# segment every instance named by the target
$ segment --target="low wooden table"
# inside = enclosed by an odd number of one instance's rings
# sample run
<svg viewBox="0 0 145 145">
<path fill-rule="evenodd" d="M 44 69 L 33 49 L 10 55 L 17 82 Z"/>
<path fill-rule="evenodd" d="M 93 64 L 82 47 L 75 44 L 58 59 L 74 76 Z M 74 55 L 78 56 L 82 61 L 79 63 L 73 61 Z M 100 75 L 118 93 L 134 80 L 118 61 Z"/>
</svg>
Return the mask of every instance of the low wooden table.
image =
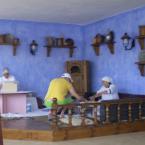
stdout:
<svg viewBox="0 0 145 145">
<path fill-rule="evenodd" d="M 33 93 L 29 91 L 18 91 L 20 92 L 10 93 L 0 93 L 0 113 L 10 113 L 8 112 L 13 113 L 26 113 L 26 107 L 28 94 Z"/>
</svg>

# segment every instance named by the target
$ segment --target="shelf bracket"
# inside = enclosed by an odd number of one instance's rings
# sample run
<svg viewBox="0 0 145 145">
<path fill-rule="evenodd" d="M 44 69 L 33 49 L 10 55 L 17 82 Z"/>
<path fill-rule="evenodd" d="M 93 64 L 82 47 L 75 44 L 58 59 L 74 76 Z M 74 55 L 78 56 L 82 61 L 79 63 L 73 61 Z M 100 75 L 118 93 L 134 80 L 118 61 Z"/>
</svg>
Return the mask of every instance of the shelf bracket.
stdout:
<svg viewBox="0 0 145 145">
<path fill-rule="evenodd" d="M 144 65 L 142 64 L 138 64 L 138 67 L 140 71 L 141 76 L 145 76 L 144 69 Z"/>
<path fill-rule="evenodd" d="M 135 64 L 139 65 L 138 66 L 138 68 L 140 72 L 141 76 L 145 76 L 145 62 L 136 62 Z"/>
</svg>

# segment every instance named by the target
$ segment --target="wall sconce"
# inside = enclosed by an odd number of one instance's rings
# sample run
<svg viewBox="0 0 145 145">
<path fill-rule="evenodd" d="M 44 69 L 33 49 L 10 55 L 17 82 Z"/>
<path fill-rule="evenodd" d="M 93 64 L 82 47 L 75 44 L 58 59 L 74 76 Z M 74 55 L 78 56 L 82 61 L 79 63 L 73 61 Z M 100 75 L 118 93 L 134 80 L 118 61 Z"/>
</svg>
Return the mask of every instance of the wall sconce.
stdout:
<svg viewBox="0 0 145 145">
<path fill-rule="evenodd" d="M 113 31 L 109 31 L 104 37 L 105 37 L 105 40 L 104 41 L 107 45 L 110 50 L 111 53 L 114 54 L 114 32 Z"/>
<path fill-rule="evenodd" d="M 36 51 L 37 51 L 38 45 L 36 41 L 34 40 L 33 39 L 30 45 L 30 53 L 33 55 L 35 55 Z"/>
<path fill-rule="evenodd" d="M 131 50 L 134 46 L 135 48 L 135 39 L 132 39 L 127 33 L 123 33 L 125 34 L 120 38 L 123 40 L 123 45 L 126 51 L 127 50 Z"/>
</svg>

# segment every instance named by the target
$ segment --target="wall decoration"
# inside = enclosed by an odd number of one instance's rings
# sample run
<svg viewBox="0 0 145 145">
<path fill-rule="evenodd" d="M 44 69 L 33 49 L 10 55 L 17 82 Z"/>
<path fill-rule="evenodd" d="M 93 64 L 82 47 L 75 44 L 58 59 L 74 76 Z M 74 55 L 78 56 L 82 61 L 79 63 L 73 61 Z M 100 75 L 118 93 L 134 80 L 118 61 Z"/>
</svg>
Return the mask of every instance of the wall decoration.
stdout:
<svg viewBox="0 0 145 145">
<path fill-rule="evenodd" d="M 131 38 L 127 33 L 124 33 L 124 34 L 121 38 L 123 42 L 123 47 L 124 45 L 125 50 L 131 50 L 134 46 L 135 48 L 135 39 Z"/>
<path fill-rule="evenodd" d="M 17 48 L 20 44 L 20 40 L 14 36 L 8 33 L 9 34 L 1 34 L 0 37 L 0 45 L 12 45 L 13 47 L 13 54 L 15 57 L 16 53 L 16 50 Z"/>
<path fill-rule="evenodd" d="M 97 56 L 98 55 L 100 54 L 100 45 L 103 44 L 104 40 L 104 36 L 98 33 L 93 40 L 93 44 L 92 45 Z"/>
<path fill-rule="evenodd" d="M 38 48 L 38 45 L 36 41 L 34 40 L 33 39 L 30 45 L 30 53 L 33 55 L 35 55 Z"/>
<path fill-rule="evenodd" d="M 138 68 L 140 72 L 141 76 L 145 76 L 145 25 L 141 25 L 140 27 L 139 25 L 139 36 L 137 36 L 137 37 L 141 50 L 138 57 L 138 62 L 134 63 L 138 65 Z"/>
<path fill-rule="evenodd" d="M 99 33 L 94 37 L 92 47 L 93 45 L 94 50 L 97 56 L 98 55 L 100 54 L 100 47 L 102 44 L 106 44 L 107 45 L 109 49 L 111 54 L 114 54 L 114 42 L 115 44 L 114 39 L 114 32 L 112 31 L 107 31 L 109 32 L 105 35 L 103 35 Z"/>
<path fill-rule="evenodd" d="M 137 36 L 138 41 L 141 49 L 145 49 L 145 41 L 144 43 L 145 39 L 145 25 L 141 25 L 140 27 L 139 25 L 139 36 Z"/>
<path fill-rule="evenodd" d="M 50 37 L 46 37 L 46 43 L 45 47 L 47 48 L 47 56 L 50 56 L 51 49 L 54 48 L 69 48 L 70 49 L 69 54 L 70 57 L 72 57 L 74 49 L 75 48 L 76 48 L 74 44 L 74 40 L 70 38 L 68 38 L 64 39 L 63 37 L 57 38 L 49 36 Z"/>
<path fill-rule="evenodd" d="M 113 53 L 114 55 L 114 42 L 115 44 L 114 39 L 114 32 L 112 31 L 107 31 L 109 32 L 105 35 L 105 39 L 104 39 L 106 44 L 107 44 L 108 47 L 112 55 Z"/>
</svg>

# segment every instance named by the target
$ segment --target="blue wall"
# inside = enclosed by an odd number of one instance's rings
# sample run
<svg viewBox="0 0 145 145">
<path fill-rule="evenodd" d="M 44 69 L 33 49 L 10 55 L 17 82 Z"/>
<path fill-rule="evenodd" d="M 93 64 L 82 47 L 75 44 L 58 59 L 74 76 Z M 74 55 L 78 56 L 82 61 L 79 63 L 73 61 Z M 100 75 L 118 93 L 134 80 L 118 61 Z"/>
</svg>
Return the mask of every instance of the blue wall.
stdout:
<svg viewBox="0 0 145 145">
<path fill-rule="evenodd" d="M 4 46 L 0 45 L 0 72 L 2 72 L 3 67 L 9 67 L 12 74 L 16 76 L 17 80 L 20 82 L 20 86 L 21 90 L 30 90 L 36 92 L 39 97 L 43 98 L 47 90 L 50 80 L 62 74 L 65 70 L 65 61 L 77 59 L 78 60 L 85 59 L 90 60 L 91 64 L 91 81 L 92 91 L 96 91 L 100 87 L 101 83 L 101 78 L 106 75 L 111 76 L 118 87 L 120 92 L 132 93 L 137 94 L 145 94 L 145 90 L 144 86 L 145 82 L 145 77 L 140 76 L 139 70 L 135 64 L 138 58 L 138 54 L 140 50 L 137 40 L 136 43 L 136 47 L 130 51 L 125 51 L 122 45 L 121 37 L 126 31 L 131 37 L 135 37 L 139 34 L 138 25 L 145 25 L 145 8 L 141 8 L 136 10 L 135 10 L 122 14 L 85 26 L 79 26 L 75 25 L 42 23 L 34 22 L 16 21 L 12 21 L 0 20 L 0 34 L 6 33 L 10 33 L 18 37 L 21 41 L 21 45 L 18 47 L 16 56 L 12 56 L 12 46 Z M 53 48 L 50 57 L 46 57 L 46 48 L 42 47 L 45 45 L 45 36 L 53 36 L 58 37 L 62 35 L 62 32 L 65 38 L 71 37 L 75 42 L 77 47 L 72 58 L 69 57 L 69 49 L 63 49 Z M 96 56 L 91 44 L 94 37 L 97 33 L 105 34 L 108 29 L 115 31 L 115 55 L 110 54 L 109 50 L 106 45 L 101 46 L 100 56 Z M 33 39 L 37 41 L 39 45 L 38 50 L 36 56 L 32 56 L 29 51 L 29 44 Z"/>
<path fill-rule="evenodd" d="M 28 90 L 36 92 L 38 96 L 39 96 L 43 98 L 47 90 L 48 85 L 51 79 L 60 75 L 65 71 L 65 61 L 75 59 L 82 59 L 83 54 L 82 50 L 83 46 L 82 39 L 82 28 L 78 26 L 74 25 L 53 24 L 43 23 L 30 22 L 16 21 L 9 21 L 1 20 L 0 23 L 0 34 L 9 33 L 10 33 L 21 39 L 21 45 L 18 47 L 16 56 L 12 56 L 12 46 L 8 46 L 0 45 L 0 73 L 4 67 L 8 67 L 13 75 L 15 75 L 16 79 L 20 82 L 20 86 L 21 90 Z M 46 57 L 46 48 L 42 47 L 45 45 L 45 37 L 48 36 L 60 37 L 63 34 L 65 38 L 71 38 L 75 41 L 77 48 L 75 48 L 74 53 L 72 58 L 69 57 L 69 49 L 66 48 L 64 49 L 53 48 L 51 52 L 50 57 Z M 36 56 L 31 55 L 29 51 L 29 45 L 33 39 L 36 40 L 39 45 L 38 50 L 36 54 Z"/>
<path fill-rule="evenodd" d="M 142 8 L 125 13 L 112 17 L 109 18 L 95 23 L 85 26 L 84 30 L 84 34 L 85 38 L 84 37 L 86 51 L 85 52 L 85 59 L 89 59 L 92 63 L 91 72 L 92 77 L 91 82 L 93 91 L 97 90 L 100 86 L 101 85 L 101 81 L 100 79 L 104 76 L 108 75 L 112 77 L 114 81 L 117 85 L 120 92 L 132 93 L 137 94 L 145 94 L 145 77 L 141 76 L 137 67 L 135 63 L 138 59 L 138 54 L 140 50 L 139 44 L 138 43 L 136 39 L 136 47 L 133 49 L 129 51 L 125 51 L 122 45 L 121 37 L 126 31 L 130 36 L 135 37 L 139 35 L 139 31 L 138 26 L 141 25 L 145 25 L 145 7 L 143 8 Z M 92 41 L 94 37 L 97 33 L 105 34 L 107 31 L 107 29 L 113 30 L 115 33 L 115 53 L 113 56 L 109 51 L 109 50 L 106 45 L 102 45 L 100 51 L 100 56 L 96 56 L 92 47 L 91 46 Z"/>
</svg>

